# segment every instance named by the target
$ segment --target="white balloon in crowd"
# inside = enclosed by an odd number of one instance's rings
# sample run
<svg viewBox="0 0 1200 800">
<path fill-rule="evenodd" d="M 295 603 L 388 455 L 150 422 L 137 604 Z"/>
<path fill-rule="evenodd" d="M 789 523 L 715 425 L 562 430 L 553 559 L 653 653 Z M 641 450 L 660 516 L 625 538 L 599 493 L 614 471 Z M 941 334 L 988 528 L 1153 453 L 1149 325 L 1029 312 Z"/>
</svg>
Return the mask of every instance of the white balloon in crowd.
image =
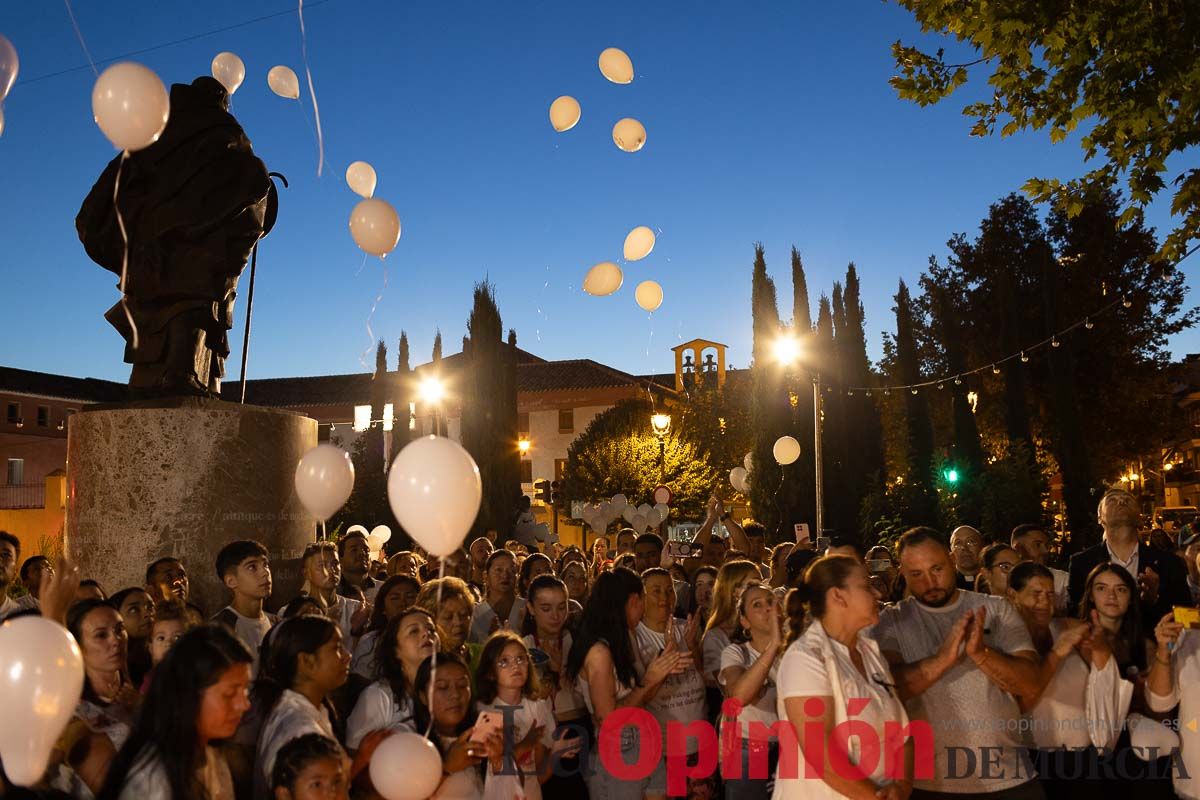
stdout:
<svg viewBox="0 0 1200 800">
<path fill-rule="evenodd" d="M 268 86 L 275 94 L 286 99 L 298 99 L 300 95 L 298 76 L 290 67 L 283 65 L 277 65 L 268 72 Z"/>
<path fill-rule="evenodd" d="M 573 97 L 565 95 L 559 97 L 552 102 L 549 111 L 549 118 L 554 129 L 558 132 L 565 132 L 571 129 L 579 122 L 581 115 L 581 108 L 579 102 Z"/>
<path fill-rule="evenodd" d="M 431 741 L 415 733 L 399 732 L 389 736 L 380 743 L 372 755 L 369 767 L 370 778 L 375 789 L 387 800 L 425 800 L 434 794 L 441 782 L 443 766 L 441 757 Z"/>
<path fill-rule="evenodd" d="M 366 161 L 355 161 L 348 166 L 345 177 L 348 185 L 354 192 L 364 198 L 372 198 L 378 181 L 375 169 Z"/>
<path fill-rule="evenodd" d="M 620 84 L 630 84 L 634 78 L 634 70 L 630 57 L 623 51 L 613 46 L 602 51 L 598 59 L 599 69 L 606 79 L 612 82 Z"/>
<path fill-rule="evenodd" d="M 169 96 L 163 83 L 152 70 L 133 62 L 122 62 L 108 67 L 97 79 L 92 92 L 92 106 L 95 121 L 105 135 L 117 149 L 131 152 L 144 149 L 158 140 L 167 124 L 170 108 Z"/>
<path fill-rule="evenodd" d="M 664 503 L 659 503 L 654 506 L 654 510 L 658 515 L 660 524 L 669 518 L 669 506 Z"/>
<path fill-rule="evenodd" d="M 621 150 L 632 153 L 641 150 L 645 143 L 647 138 L 646 128 L 637 120 L 632 118 L 623 118 L 614 125 L 612 134 L 614 142 Z"/>
<path fill-rule="evenodd" d="M 651 505 L 645 503 L 638 506 L 637 512 L 648 519 L 651 511 L 653 510 Z"/>
<path fill-rule="evenodd" d="M 801 449 L 799 442 L 793 436 L 783 436 L 778 439 L 773 446 L 773 455 L 778 463 L 785 466 L 793 463 L 800 457 Z"/>
<path fill-rule="evenodd" d="M 637 514 L 637 508 L 632 505 L 627 505 L 621 513 L 621 517 L 628 523 L 632 523 Z"/>
<path fill-rule="evenodd" d="M 225 87 L 231 97 L 242 84 L 245 78 L 245 65 L 241 58 L 231 52 L 220 52 L 214 57 L 211 67 L 212 76 Z"/>
<path fill-rule="evenodd" d="M 632 229 L 627 235 L 624 241 L 623 254 L 626 261 L 635 261 L 643 259 L 650 254 L 656 244 L 656 238 L 652 229 L 646 226 L 639 226 Z"/>
<path fill-rule="evenodd" d="M 294 480 L 297 495 L 302 505 L 319 520 L 326 521 L 346 503 L 353 489 L 355 472 L 349 453 L 337 446 L 326 443 L 312 448 L 303 455 L 298 464 Z"/>
<path fill-rule="evenodd" d="M 635 291 L 635 298 L 638 304 L 642 309 L 652 313 L 660 307 L 663 301 L 663 290 L 660 284 L 650 279 L 639 284 Z"/>
<path fill-rule="evenodd" d="M 459 548 L 476 519 L 482 500 L 482 485 L 478 465 L 466 450 L 449 438 L 430 435 L 412 441 L 398 454 L 389 471 L 387 487 L 389 503 L 396 518 L 407 532 L 430 554 L 444 558 Z"/>
<path fill-rule="evenodd" d="M 27 616 L 9 620 L 0 625 L 0 697 L 4 698 L 4 724 L 0 726 L 0 761 L 9 779 L 18 786 L 31 786 L 41 779 L 46 769 L 51 752 L 78 704 L 83 686 L 84 672 L 80 650 L 73 636 L 61 625 L 39 616 Z"/>
<path fill-rule="evenodd" d="M 617 265 L 611 262 L 600 262 L 592 267 L 585 277 L 583 284 L 584 291 L 594 296 L 608 296 L 617 291 L 623 283 L 623 273 Z"/>
<path fill-rule="evenodd" d="M 627 497 L 624 494 L 618 493 L 611 500 L 611 509 L 618 513 L 622 513 L 628 505 Z"/>
<path fill-rule="evenodd" d="M 640 533 L 644 532 L 648 524 L 648 521 L 642 513 L 634 513 L 632 518 L 629 522 L 631 527 L 637 532 Z"/>
<path fill-rule="evenodd" d="M 392 536 L 392 530 L 386 525 L 378 525 L 370 531 L 370 536 L 377 537 L 381 543 L 385 543 L 389 541 Z"/>
<path fill-rule="evenodd" d="M 384 200 L 373 198 L 360 200 L 351 213 L 350 222 L 350 229 L 353 239 L 360 248 L 369 254 L 384 257 L 394 249 L 401 237 L 401 224 L 397 213 L 393 206 Z"/>
<path fill-rule="evenodd" d="M 346 536 L 359 532 L 364 536 L 369 536 L 369 532 L 365 526 L 358 524 L 349 527 L 343 535 Z"/>
<path fill-rule="evenodd" d="M 603 520 L 603 526 L 606 527 L 614 518 L 615 511 L 614 510 L 611 502 L 607 501 L 602 501 L 598 507 L 598 520 Z"/>
<path fill-rule="evenodd" d="M 745 492 L 743 488 L 748 474 L 745 468 L 740 466 L 732 469 L 729 476 L 731 485 L 740 492 Z"/>
<path fill-rule="evenodd" d="M 11 41 L 0 33 L 0 102 L 4 101 L 16 80 L 19 70 L 19 58 L 16 50 Z"/>
</svg>

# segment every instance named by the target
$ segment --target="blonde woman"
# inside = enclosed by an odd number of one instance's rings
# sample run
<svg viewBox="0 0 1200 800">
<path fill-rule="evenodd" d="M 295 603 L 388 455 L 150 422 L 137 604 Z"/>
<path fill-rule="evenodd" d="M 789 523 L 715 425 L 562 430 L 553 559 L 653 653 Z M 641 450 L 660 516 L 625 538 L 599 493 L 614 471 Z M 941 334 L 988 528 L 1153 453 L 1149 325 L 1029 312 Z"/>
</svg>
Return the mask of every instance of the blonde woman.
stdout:
<svg viewBox="0 0 1200 800">
<path fill-rule="evenodd" d="M 473 676 L 482 646 L 468 642 L 472 617 L 476 606 L 473 593 L 465 582 L 458 578 L 446 577 L 429 581 L 422 586 L 416 600 L 416 606 L 427 611 L 433 616 L 439 635 L 441 652 L 456 655 L 468 665 Z"/>
<path fill-rule="evenodd" d="M 709 713 L 711 718 L 718 710 L 721 700 L 718 681 L 722 654 L 732 641 L 732 637 L 738 626 L 738 600 L 745 586 L 762 580 L 758 566 L 747 560 L 738 560 L 725 563 L 719 570 L 713 590 L 712 606 L 702 639 L 702 675 L 709 690 Z"/>
</svg>

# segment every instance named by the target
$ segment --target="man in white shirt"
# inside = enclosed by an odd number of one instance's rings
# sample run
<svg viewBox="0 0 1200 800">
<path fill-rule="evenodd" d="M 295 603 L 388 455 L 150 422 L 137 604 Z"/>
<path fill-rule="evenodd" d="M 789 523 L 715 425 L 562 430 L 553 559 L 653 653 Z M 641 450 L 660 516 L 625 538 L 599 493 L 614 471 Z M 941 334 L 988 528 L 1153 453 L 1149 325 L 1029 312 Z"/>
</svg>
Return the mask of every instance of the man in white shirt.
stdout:
<svg viewBox="0 0 1200 800">
<path fill-rule="evenodd" d="M 371 606 L 355 599 L 343 597 L 336 593 L 341 574 L 340 561 L 336 547 L 331 541 L 311 543 L 303 553 L 302 564 L 306 591 L 323 605 L 326 616 L 339 625 L 348 651 L 352 649 L 352 644 L 369 620 Z"/>
<path fill-rule="evenodd" d="M 953 557 L 936 530 L 915 527 L 902 536 L 898 545 L 901 569 L 911 596 L 883 610 L 873 633 L 883 656 L 887 659 L 910 718 L 928 722 L 934 734 L 934 775 L 932 780 L 915 780 L 913 798 L 939 796 L 943 794 L 985 794 L 991 800 L 1041 799 L 1043 793 L 1023 755 L 1024 745 L 1016 729 L 1021 713 L 1014 695 L 1030 694 L 1038 678 L 1038 658 L 1027 629 L 1013 607 L 1004 599 L 958 589 Z"/>
<path fill-rule="evenodd" d="M 272 578 L 267 549 L 258 541 L 244 540 L 230 543 L 221 549 L 216 560 L 217 576 L 231 592 L 231 603 L 214 617 L 213 621 L 225 625 L 247 646 L 254 658 L 252 673 L 257 675 L 260 648 L 263 640 L 276 621 L 275 617 L 265 612 L 262 605 L 272 592 Z"/>
<path fill-rule="evenodd" d="M 1069 605 L 1069 572 L 1048 566 L 1045 562 L 1049 554 L 1049 538 L 1044 530 L 1039 526 L 1031 524 L 1023 524 L 1015 527 L 1011 533 L 1010 544 L 1022 561 L 1027 561 L 1048 567 L 1053 577 L 1055 601 L 1055 616 L 1067 616 Z"/>
</svg>

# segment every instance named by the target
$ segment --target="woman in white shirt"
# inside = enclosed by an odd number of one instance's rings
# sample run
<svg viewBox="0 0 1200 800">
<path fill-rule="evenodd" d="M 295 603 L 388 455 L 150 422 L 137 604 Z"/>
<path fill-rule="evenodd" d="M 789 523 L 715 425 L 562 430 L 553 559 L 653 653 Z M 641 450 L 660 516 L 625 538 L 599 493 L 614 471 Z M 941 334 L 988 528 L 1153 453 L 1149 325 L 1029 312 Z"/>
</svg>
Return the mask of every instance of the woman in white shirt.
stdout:
<svg viewBox="0 0 1200 800">
<path fill-rule="evenodd" d="M 114 760 L 99 798 L 103 800 L 140 800 L 151 797 L 165 800 L 193 798 L 197 784 L 204 789 L 209 800 L 233 800 L 233 782 L 226 761 L 213 744 L 232 736 L 249 705 L 247 693 L 253 657 L 238 638 L 220 626 L 206 625 L 183 635 L 159 666 L 132 734 Z"/>
<path fill-rule="evenodd" d="M 772 587 L 762 583 L 746 586 L 738 602 L 739 630 L 735 633 L 734 640 L 722 653 L 718 682 L 728 698 L 740 705 L 741 711 L 734 720 L 722 713 L 720 742 L 727 744 L 741 742 L 740 770 L 723 776 L 726 800 L 765 800 L 770 797 L 770 789 L 778 758 L 778 741 L 774 735 L 764 738 L 751 736 L 751 726 L 769 728 L 778 721 L 776 690 L 778 663 L 783 641 L 778 602 Z M 759 765 L 766 765 L 766 773 L 755 776 L 751 761 Z M 737 730 L 728 730 L 734 724 Z"/>
<path fill-rule="evenodd" d="M 688 668 L 692 662 L 690 655 L 677 649 L 673 640 L 647 667 L 639 685 L 631 636 L 643 617 L 644 606 L 642 581 L 630 570 L 619 567 L 599 574 L 584 612 L 567 663 L 567 679 L 576 681 L 592 719 L 594 729 L 599 733 L 607 716 L 620 708 L 641 707 L 651 700 L 667 678 Z M 606 769 L 599 756 L 598 737 L 592 742 L 588 762 L 591 773 L 586 777 L 590 800 L 643 800 L 646 781 L 619 780 Z M 620 730 L 620 755 L 627 764 L 636 763 L 640 747 L 638 729 L 629 724 Z"/>
<path fill-rule="evenodd" d="M 834 554 L 817 559 L 806 570 L 803 583 L 794 591 L 806 602 L 811 623 L 788 647 L 778 667 L 777 708 L 781 720 L 789 720 L 803 755 L 794 766 L 781 761 L 776 778 L 773 800 L 810 800 L 847 797 L 856 800 L 899 800 L 907 796 L 912 778 L 907 772 L 904 746 L 890 742 L 884 731 L 887 723 L 907 724 L 908 718 L 895 690 L 892 675 L 875 642 L 863 630 L 878 621 L 879 596 L 870 586 L 868 571 L 856 558 Z M 850 701 L 855 701 L 854 722 L 868 724 L 877 735 L 876 763 L 860 763 L 864 749 L 861 738 L 835 735 L 836 728 L 850 719 Z M 795 633 L 803 624 L 803 611 L 789 601 L 790 627 Z M 813 722 L 822 723 L 820 742 L 809 739 Z"/>
<path fill-rule="evenodd" d="M 506 550 L 496 550 L 488 557 L 485 570 L 486 596 L 485 601 L 474 608 L 469 641 L 482 645 L 493 631 L 504 629 L 520 632 L 524 619 L 527 601 L 517 595 L 517 567 L 513 554 Z"/>
<path fill-rule="evenodd" d="M 340 627 L 326 617 L 305 615 L 286 620 L 275 628 L 268 661 L 260 667 L 260 675 L 255 685 L 255 701 L 265 719 L 258 738 L 254 797 L 261 800 L 267 797 L 276 755 L 284 744 L 304 734 L 317 733 L 336 741 L 329 706 L 329 696 L 345 683 L 349 674 L 350 656 L 343 645 Z"/>
<path fill-rule="evenodd" d="M 701 649 L 703 662 L 701 671 L 706 685 L 710 690 L 708 705 L 709 718 L 714 719 L 718 713 L 722 697 L 717 682 L 722 653 L 731 642 L 731 636 L 738 626 L 737 602 L 744 586 L 761 581 L 760 569 L 749 560 L 735 560 L 721 565 L 714 585 L 711 611 L 705 625 L 701 643 Z"/>
<path fill-rule="evenodd" d="M 366 630 L 358 640 L 354 648 L 351 669 L 353 673 L 369 680 L 374 680 L 379 677 L 376 656 L 376 646 L 385 627 L 398 613 L 415 604 L 421 587 L 415 579 L 405 574 L 389 577 L 379 588 L 375 595 L 376 600 Z"/>
<path fill-rule="evenodd" d="M 410 607 L 389 622 L 379 641 L 376 658 L 379 665 L 379 679 L 362 691 L 347 721 L 346 732 L 346 747 L 351 751 L 357 750 L 366 736 L 374 731 L 399 729 L 411 724 L 413 712 L 412 688 L 418 670 L 423 661 L 437 651 L 438 639 L 432 616 L 425 609 Z"/>
</svg>

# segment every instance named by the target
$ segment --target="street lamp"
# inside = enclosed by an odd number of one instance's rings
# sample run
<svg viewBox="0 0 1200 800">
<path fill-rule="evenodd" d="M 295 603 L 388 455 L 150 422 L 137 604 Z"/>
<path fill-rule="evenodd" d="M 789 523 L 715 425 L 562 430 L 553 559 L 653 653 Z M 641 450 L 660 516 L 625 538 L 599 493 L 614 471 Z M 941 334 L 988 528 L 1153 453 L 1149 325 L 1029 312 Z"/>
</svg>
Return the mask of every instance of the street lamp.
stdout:
<svg viewBox="0 0 1200 800">
<path fill-rule="evenodd" d="M 434 434 L 441 435 L 440 414 L 440 405 L 445 393 L 445 387 L 443 381 L 435 376 L 427 376 L 422 379 L 418 386 L 418 395 L 424 405 L 433 408 Z"/>
<path fill-rule="evenodd" d="M 525 456 L 529 451 L 531 447 L 531 443 L 529 439 L 522 438 L 518 442 L 518 449 L 521 456 Z"/>
<path fill-rule="evenodd" d="M 814 369 L 809 369 L 812 375 L 813 391 L 814 441 L 813 445 L 816 510 L 816 527 L 819 537 L 823 529 L 823 475 L 821 421 L 821 395 L 820 374 Z M 785 334 L 776 339 L 772 347 L 776 361 L 786 368 L 801 359 L 801 342 L 794 336 Z"/>
<path fill-rule="evenodd" d="M 665 439 L 669 432 L 671 424 L 671 416 L 663 413 L 656 413 L 651 416 L 651 424 L 653 432 L 658 439 L 660 452 L 660 471 L 665 474 Z"/>
</svg>

